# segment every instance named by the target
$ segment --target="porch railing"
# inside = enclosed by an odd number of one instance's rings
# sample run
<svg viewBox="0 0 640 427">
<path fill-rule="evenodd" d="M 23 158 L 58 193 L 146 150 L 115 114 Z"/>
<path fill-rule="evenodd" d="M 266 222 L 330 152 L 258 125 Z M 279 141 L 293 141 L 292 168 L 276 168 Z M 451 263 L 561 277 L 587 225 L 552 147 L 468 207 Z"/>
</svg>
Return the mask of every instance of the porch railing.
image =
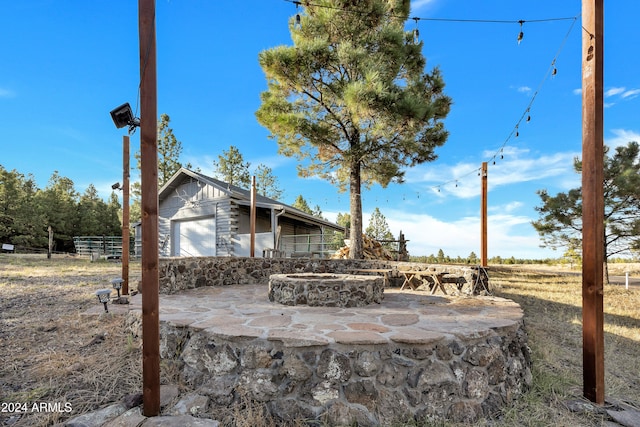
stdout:
<svg viewBox="0 0 640 427">
<path fill-rule="evenodd" d="M 286 257 L 297 257 L 328 258 L 335 253 L 336 250 L 344 245 L 344 241 L 341 236 L 334 234 L 304 234 L 302 235 L 286 235 L 280 237 L 279 252 Z"/>
</svg>

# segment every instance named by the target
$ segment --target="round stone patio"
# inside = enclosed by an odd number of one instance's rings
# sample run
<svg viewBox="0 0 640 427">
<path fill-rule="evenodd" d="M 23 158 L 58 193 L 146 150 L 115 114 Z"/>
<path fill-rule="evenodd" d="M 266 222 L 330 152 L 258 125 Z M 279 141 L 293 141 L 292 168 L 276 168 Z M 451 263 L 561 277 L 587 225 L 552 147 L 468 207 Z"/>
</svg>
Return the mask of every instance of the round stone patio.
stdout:
<svg viewBox="0 0 640 427">
<path fill-rule="evenodd" d="M 273 415 L 285 420 L 301 418 L 322 420 L 331 424 L 385 425 L 400 420 L 430 418 L 469 422 L 491 415 L 521 394 L 530 382 L 530 359 L 523 324 L 523 312 L 515 302 L 497 297 L 461 297 L 430 295 L 420 291 L 403 291 L 386 288 L 382 303 L 359 307 L 328 307 L 288 306 L 269 301 L 267 285 L 235 285 L 219 287 L 204 287 L 169 295 L 160 295 L 161 357 L 178 363 L 185 383 L 196 393 L 207 397 L 214 413 L 216 405 L 222 409 L 245 396 L 265 403 Z M 139 334 L 141 314 L 141 295 L 132 298 L 128 319 L 131 328 Z"/>
</svg>

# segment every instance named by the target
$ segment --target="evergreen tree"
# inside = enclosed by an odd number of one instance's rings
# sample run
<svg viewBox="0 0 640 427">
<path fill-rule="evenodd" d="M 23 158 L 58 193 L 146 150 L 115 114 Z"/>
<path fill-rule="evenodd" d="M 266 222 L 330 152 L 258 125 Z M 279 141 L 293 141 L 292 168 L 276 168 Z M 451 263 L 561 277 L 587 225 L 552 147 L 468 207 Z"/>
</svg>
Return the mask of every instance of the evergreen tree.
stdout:
<svg viewBox="0 0 640 427">
<path fill-rule="evenodd" d="M 310 207 L 305 199 L 302 195 L 298 195 L 296 199 L 291 206 L 302 211 L 311 215 L 313 215 L 313 211 Z"/>
<path fill-rule="evenodd" d="M 365 232 L 366 235 L 371 238 L 378 241 L 390 240 L 394 240 L 394 237 L 390 230 L 385 217 L 380 211 L 378 207 L 376 207 L 373 212 L 370 218 L 369 224 L 366 229 Z M 394 246 L 391 242 L 383 243 L 383 247 L 389 250 L 394 250 Z"/>
<path fill-rule="evenodd" d="M 159 188 L 163 186 L 182 166 L 179 160 L 182 150 L 182 145 L 173 133 L 173 129 L 169 127 L 170 121 L 170 116 L 166 114 L 162 114 L 158 123 L 158 182 Z"/>
<path fill-rule="evenodd" d="M 213 161 L 214 171 L 214 176 L 228 184 L 237 186 L 243 188 L 248 189 L 251 184 L 250 172 L 249 171 L 250 163 L 244 161 L 244 159 L 237 147 L 231 145 L 228 151 L 223 151 L 221 155 L 218 156 L 218 161 Z"/>
<path fill-rule="evenodd" d="M 15 170 L 9 171 L 0 165 L 0 242 L 30 247 L 41 247 L 46 241 L 44 234 L 44 219 L 41 214 L 36 199 L 37 188 L 33 175 L 26 176 Z"/>
<path fill-rule="evenodd" d="M 73 248 L 73 242 L 72 238 L 77 235 L 78 227 L 78 217 L 77 212 L 78 194 L 71 179 L 59 175 L 58 171 L 54 171 L 46 188 L 37 192 L 36 198 L 42 214 L 45 219 L 44 231 L 50 226 L 54 233 L 54 250 L 65 251 L 71 251 Z"/>
<path fill-rule="evenodd" d="M 614 255 L 640 249 L 640 148 L 637 142 L 630 142 L 625 146 L 617 147 L 610 157 L 608 148 L 605 149 L 604 170 L 604 226 L 605 230 L 604 243 L 604 252 L 605 260 Z M 582 242 L 582 188 L 574 188 L 565 193 L 559 193 L 555 196 L 550 196 L 546 190 L 539 190 L 538 194 L 542 201 L 542 206 L 536 207 L 541 219 L 531 222 L 542 238 L 543 246 L 554 248 L 563 247 L 580 251 Z M 576 158 L 574 168 L 579 174 L 582 170 L 582 162 Z M 605 274 L 608 283 L 608 271 L 605 264 Z"/>
<path fill-rule="evenodd" d="M 438 69 L 425 73 L 426 61 L 422 53 L 422 42 L 415 43 L 412 31 L 404 31 L 404 23 L 409 18 L 410 2 L 402 0 L 364 0 L 356 2 L 341 0 L 319 0 L 311 3 L 302 3 L 304 9 L 300 27 L 289 22 L 294 46 L 280 46 L 260 53 L 259 62 L 266 75 L 269 89 L 261 94 L 262 104 L 256 114 L 260 123 L 266 127 L 277 140 L 280 153 L 301 160 L 298 171 L 301 176 L 319 176 L 350 192 L 351 238 L 350 258 L 363 257 L 361 186 L 377 183 L 384 187 L 391 182 L 403 182 L 403 168 L 434 160 L 436 147 L 443 145 L 447 137 L 442 121 L 449 112 L 451 101 L 443 92 L 444 84 Z"/>
<path fill-rule="evenodd" d="M 76 232 L 78 236 L 101 236 L 103 233 L 100 215 L 100 203 L 101 201 L 93 184 L 90 184 L 80 198 L 78 205 L 78 228 Z"/>
<path fill-rule="evenodd" d="M 179 159 L 182 152 L 182 144 L 175 136 L 171 127 L 169 127 L 170 121 L 170 116 L 163 112 L 158 120 L 157 135 L 158 171 L 158 190 L 183 166 Z M 130 218 L 132 223 L 141 220 L 141 194 L 142 190 L 140 181 L 134 181 L 131 185 Z M 139 150 L 134 156 L 137 161 L 136 167 L 140 172 L 141 168 L 141 156 Z M 192 165 L 188 164 L 187 169 Z"/>
<path fill-rule="evenodd" d="M 278 201 L 284 192 L 279 187 L 278 178 L 274 176 L 271 168 L 265 165 L 261 164 L 255 170 L 257 193 Z"/>
</svg>

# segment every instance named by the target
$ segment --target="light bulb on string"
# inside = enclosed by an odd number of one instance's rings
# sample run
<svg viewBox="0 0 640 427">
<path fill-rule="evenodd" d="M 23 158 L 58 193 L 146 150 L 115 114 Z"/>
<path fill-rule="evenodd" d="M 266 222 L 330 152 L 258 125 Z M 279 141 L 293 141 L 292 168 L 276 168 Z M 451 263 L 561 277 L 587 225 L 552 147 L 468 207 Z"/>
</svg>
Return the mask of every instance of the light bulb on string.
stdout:
<svg viewBox="0 0 640 427">
<path fill-rule="evenodd" d="M 517 40 L 518 45 L 520 44 L 523 39 L 524 35 L 523 30 L 523 25 L 525 21 L 523 20 L 519 20 L 521 21 L 518 21 L 520 25 L 520 31 L 518 35 Z"/>
<path fill-rule="evenodd" d="M 416 27 L 415 28 L 413 31 L 413 42 L 414 44 L 418 44 L 419 42 L 419 35 L 418 22 L 420 18 L 416 17 L 412 18 L 415 22 Z"/>
<path fill-rule="evenodd" d="M 299 1 L 294 1 L 294 3 L 296 7 L 296 12 L 294 28 L 299 29 L 301 29 L 301 17 L 298 11 L 298 10 L 300 3 Z"/>
</svg>

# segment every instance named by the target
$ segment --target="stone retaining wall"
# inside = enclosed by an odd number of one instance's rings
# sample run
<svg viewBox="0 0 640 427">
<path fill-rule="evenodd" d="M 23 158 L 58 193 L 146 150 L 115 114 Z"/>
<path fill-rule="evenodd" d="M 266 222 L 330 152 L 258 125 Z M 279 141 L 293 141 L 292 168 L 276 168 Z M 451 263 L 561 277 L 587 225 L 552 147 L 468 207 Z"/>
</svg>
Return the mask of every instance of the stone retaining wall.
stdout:
<svg viewBox="0 0 640 427">
<path fill-rule="evenodd" d="M 318 420 L 329 425 L 381 426 L 402 422 L 446 420 L 471 424 L 485 417 L 493 417 L 506 405 L 518 398 L 531 383 L 530 352 L 526 343 L 527 338 L 521 322 L 506 322 L 505 326 L 490 329 L 482 334 L 436 336 L 430 341 L 398 343 L 385 345 L 363 342 L 357 345 L 323 345 L 311 339 L 253 339 L 245 336 L 225 337 L 202 330 L 181 327 L 165 322 L 161 323 L 161 356 L 165 362 L 175 361 L 187 388 L 208 403 L 210 415 L 222 418 L 229 406 L 249 400 L 264 403 L 271 414 L 283 420 Z M 133 330 L 140 331 L 140 314 L 131 312 L 128 319 Z"/>
<path fill-rule="evenodd" d="M 328 273 L 347 274 L 363 269 L 394 269 L 391 279 L 394 285 L 401 285 L 403 280 L 398 271 L 408 270 L 442 272 L 450 273 L 442 280 L 453 289 L 465 294 L 476 294 L 481 291 L 489 290 L 489 279 L 483 270 L 479 270 L 477 266 L 440 265 L 378 260 L 364 260 L 281 258 L 215 257 L 173 257 L 175 258 L 160 258 L 159 275 L 160 294 L 172 294 L 183 290 L 206 286 L 221 286 L 241 284 L 267 284 L 271 274 L 314 273 Z"/>
</svg>

